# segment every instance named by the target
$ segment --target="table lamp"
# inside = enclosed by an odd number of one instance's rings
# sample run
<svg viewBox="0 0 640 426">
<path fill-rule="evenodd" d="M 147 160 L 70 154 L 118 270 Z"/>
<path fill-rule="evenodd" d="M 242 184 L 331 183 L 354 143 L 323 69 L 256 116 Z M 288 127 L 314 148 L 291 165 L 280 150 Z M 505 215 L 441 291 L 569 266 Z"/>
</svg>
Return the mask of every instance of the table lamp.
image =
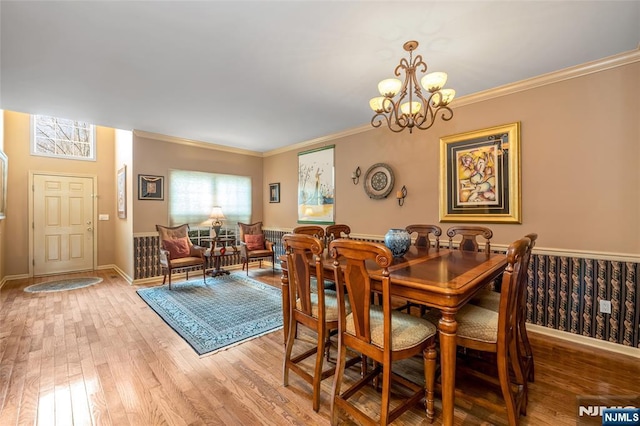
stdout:
<svg viewBox="0 0 640 426">
<path fill-rule="evenodd" d="M 214 206 L 209 217 L 211 221 L 211 225 L 215 233 L 215 237 L 220 237 L 221 221 L 226 219 L 224 215 L 220 206 Z"/>
</svg>

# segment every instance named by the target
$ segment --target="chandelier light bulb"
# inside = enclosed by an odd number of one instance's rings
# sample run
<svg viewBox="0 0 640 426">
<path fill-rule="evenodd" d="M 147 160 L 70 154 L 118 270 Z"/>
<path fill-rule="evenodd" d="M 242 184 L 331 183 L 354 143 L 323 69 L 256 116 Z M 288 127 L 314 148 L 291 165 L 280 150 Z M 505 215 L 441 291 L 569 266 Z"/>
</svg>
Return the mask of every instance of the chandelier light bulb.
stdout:
<svg viewBox="0 0 640 426">
<path fill-rule="evenodd" d="M 378 85 L 378 89 L 380 94 L 385 97 L 391 98 L 395 96 L 398 92 L 402 86 L 402 82 L 400 80 L 393 78 L 389 79 L 381 80 Z"/>
<path fill-rule="evenodd" d="M 377 113 L 384 112 L 384 103 L 385 97 L 383 96 L 379 96 L 381 97 L 376 97 L 371 99 L 369 103 L 370 106 L 373 111 Z"/>
<path fill-rule="evenodd" d="M 419 102 L 415 101 L 413 102 L 407 102 L 401 105 L 400 107 L 402 114 L 409 115 L 414 115 L 418 113 L 421 109 L 423 105 Z"/>
<path fill-rule="evenodd" d="M 446 83 L 448 77 L 446 73 L 442 72 L 434 72 L 427 74 L 421 79 L 421 83 L 425 90 L 433 93 L 441 89 Z"/>
<path fill-rule="evenodd" d="M 432 100 L 431 104 L 435 107 L 443 106 L 447 106 L 451 102 L 455 96 L 455 89 L 443 89 L 438 92 L 434 93 L 431 99 Z"/>
</svg>

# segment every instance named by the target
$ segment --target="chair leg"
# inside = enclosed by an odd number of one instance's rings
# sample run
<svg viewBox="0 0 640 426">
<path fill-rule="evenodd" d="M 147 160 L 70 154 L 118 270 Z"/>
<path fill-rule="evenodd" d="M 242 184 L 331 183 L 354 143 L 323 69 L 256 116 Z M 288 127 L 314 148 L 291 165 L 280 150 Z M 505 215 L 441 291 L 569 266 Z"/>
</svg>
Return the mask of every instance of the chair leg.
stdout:
<svg viewBox="0 0 640 426">
<path fill-rule="evenodd" d="M 389 422 L 389 407 L 390 399 L 391 377 L 391 362 L 385 364 L 382 369 L 382 393 L 381 397 L 380 424 L 383 425 L 387 425 Z"/>
<path fill-rule="evenodd" d="M 287 341 L 285 347 L 285 354 L 283 366 L 283 386 L 288 386 L 289 363 L 291 359 L 291 355 L 294 342 L 297 331 L 297 321 L 292 318 L 289 325 L 289 331 Z"/>
<path fill-rule="evenodd" d="M 425 398 L 426 412 L 427 418 L 431 424 L 433 423 L 435 416 L 434 399 L 435 377 L 437 353 L 435 346 L 435 338 L 434 341 L 423 353 L 424 363 L 424 368 L 426 391 Z"/>
<path fill-rule="evenodd" d="M 206 286 L 206 269 L 203 265 L 202 272 L 203 270 L 203 281 Z"/>
<path fill-rule="evenodd" d="M 331 426 L 337 426 L 339 418 L 338 413 L 338 408 L 336 403 L 336 399 L 340 399 L 340 390 L 342 383 L 344 374 L 346 358 L 346 347 L 341 342 L 341 338 L 339 337 L 337 360 L 331 399 Z"/>
<path fill-rule="evenodd" d="M 497 355 L 498 373 L 500 385 L 505 403 L 508 420 L 509 425 L 517 425 L 519 420 L 519 412 L 516 411 L 516 405 L 513 393 L 512 394 L 509 372 L 509 366 L 507 360 L 509 354 L 500 352 L 508 352 L 508 348 L 504 348 L 504 350 L 499 350 Z"/>
<path fill-rule="evenodd" d="M 526 326 L 526 321 L 523 315 L 519 321 L 518 328 L 518 336 L 520 339 L 524 348 L 524 355 L 526 368 L 524 373 L 528 375 L 527 376 L 528 381 L 534 383 L 534 366 L 533 353 L 531 345 L 527 335 Z"/>
<path fill-rule="evenodd" d="M 322 326 L 318 333 L 318 347 L 316 355 L 316 360 L 313 381 L 313 410 L 317 412 L 319 411 L 320 401 L 320 387 L 322 380 L 323 363 L 324 359 L 325 339 L 326 328 Z"/>
<path fill-rule="evenodd" d="M 172 278 L 172 271 L 169 271 L 168 276 L 169 274 L 168 287 L 169 285 L 169 290 L 171 290 Z"/>
</svg>

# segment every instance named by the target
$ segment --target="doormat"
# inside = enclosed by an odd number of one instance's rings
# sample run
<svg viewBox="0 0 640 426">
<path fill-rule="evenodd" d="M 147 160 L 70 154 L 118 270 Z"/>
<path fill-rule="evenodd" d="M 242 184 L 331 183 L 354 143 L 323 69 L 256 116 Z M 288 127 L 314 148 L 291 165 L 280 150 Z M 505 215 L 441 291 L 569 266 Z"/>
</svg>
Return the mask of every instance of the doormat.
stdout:
<svg viewBox="0 0 640 426">
<path fill-rule="evenodd" d="M 240 273 L 213 278 L 207 277 L 205 284 L 201 278 L 172 284 L 172 291 L 165 285 L 137 290 L 138 294 L 157 314 L 201 355 L 213 352 L 281 328 L 283 323 L 281 291 L 271 286 L 249 278 Z"/>
<path fill-rule="evenodd" d="M 24 291 L 29 293 L 50 292 L 64 291 L 87 287 L 102 282 L 103 278 L 93 277 L 87 277 L 83 278 L 77 278 L 65 279 L 50 281 L 32 285 L 25 288 Z"/>
</svg>

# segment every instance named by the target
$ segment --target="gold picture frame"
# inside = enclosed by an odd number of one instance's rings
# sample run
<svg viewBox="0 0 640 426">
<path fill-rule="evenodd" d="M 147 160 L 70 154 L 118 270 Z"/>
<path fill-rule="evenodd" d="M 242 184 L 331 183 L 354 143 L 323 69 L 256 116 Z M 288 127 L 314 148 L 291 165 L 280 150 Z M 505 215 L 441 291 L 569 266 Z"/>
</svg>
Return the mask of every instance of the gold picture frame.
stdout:
<svg viewBox="0 0 640 426">
<path fill-rule="evenodd" d="M 440 222 L 449 222 L 521 223 L 520 143 L 520 121 L 479 130 L 447 136 L 440 139 Z"/>
</svg>

